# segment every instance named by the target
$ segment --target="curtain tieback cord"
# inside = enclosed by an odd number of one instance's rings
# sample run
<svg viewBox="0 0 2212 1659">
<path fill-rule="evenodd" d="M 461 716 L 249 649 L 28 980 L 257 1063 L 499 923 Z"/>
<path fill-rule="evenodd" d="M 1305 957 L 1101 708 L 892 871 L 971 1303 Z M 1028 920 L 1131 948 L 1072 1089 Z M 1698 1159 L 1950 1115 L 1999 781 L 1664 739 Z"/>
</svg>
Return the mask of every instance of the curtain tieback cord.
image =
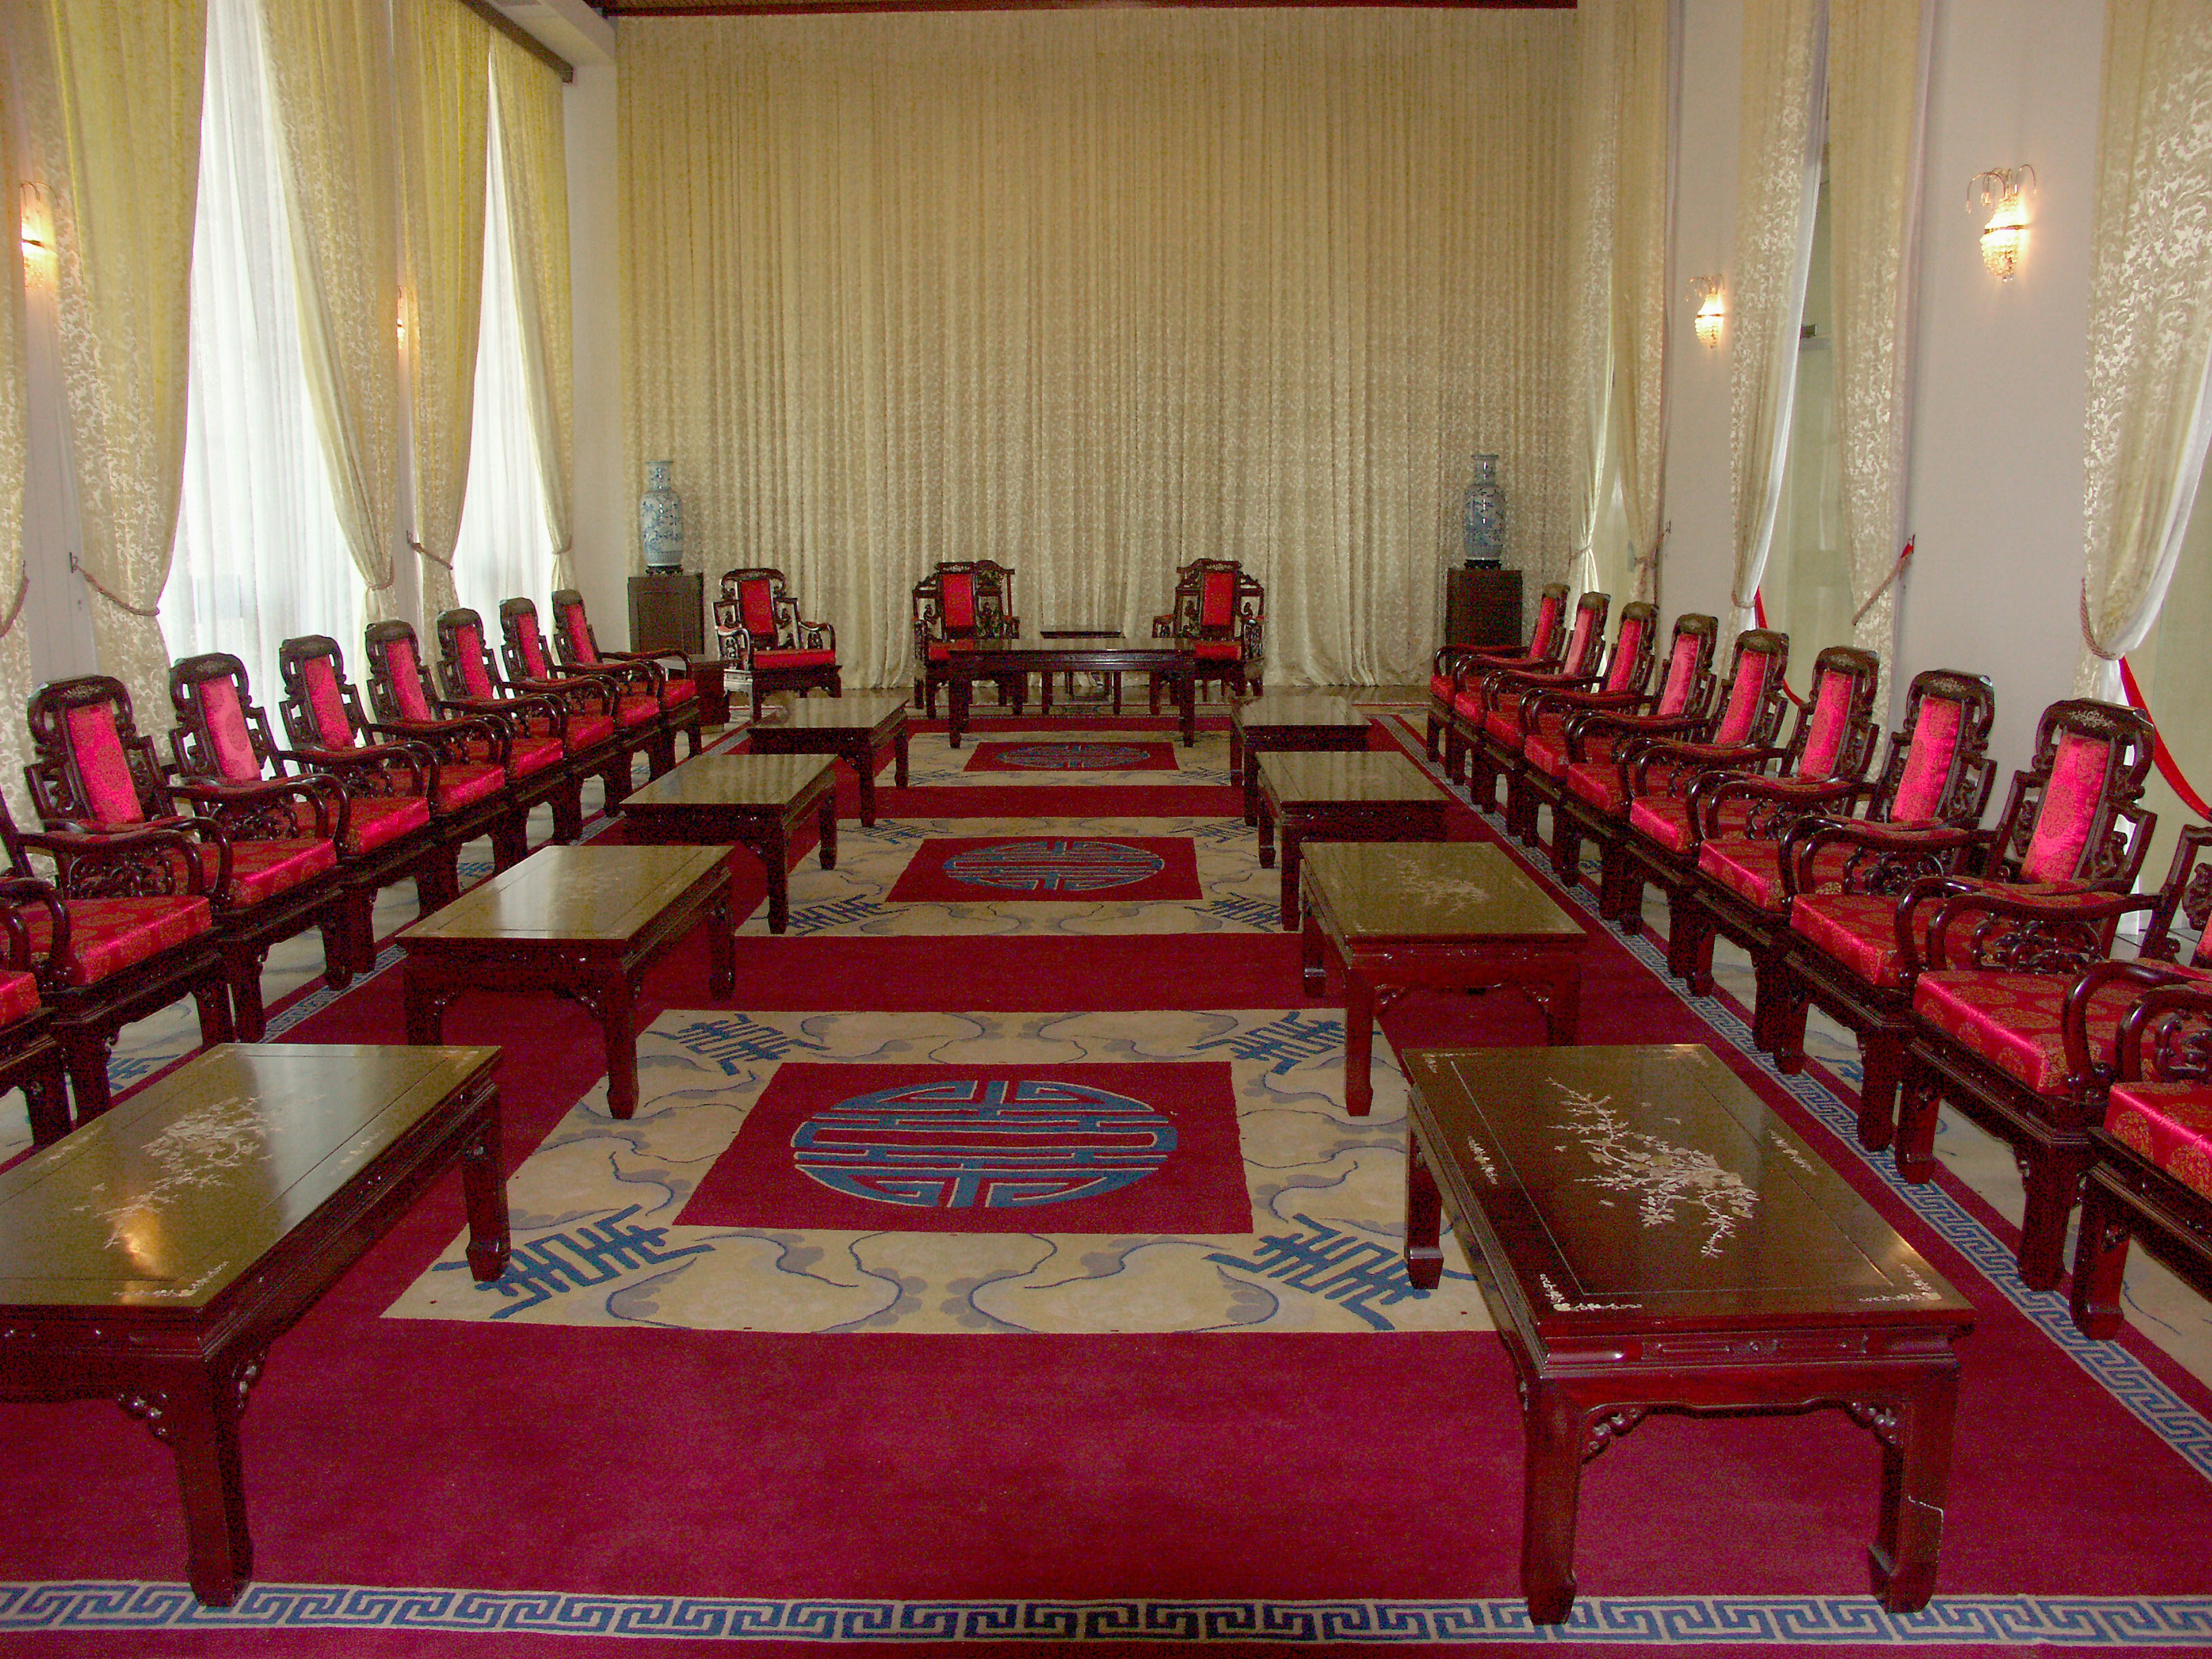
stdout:
<svg viewBox="0 0 2212 1659">
<path fill-rule="evenodd" d="M 1852 623 L 1854 629 L 1905 570 L 1915 550 L 1916 538 L 1909 537 L 1888 573 L 1853 615 Z"/>
</svg>

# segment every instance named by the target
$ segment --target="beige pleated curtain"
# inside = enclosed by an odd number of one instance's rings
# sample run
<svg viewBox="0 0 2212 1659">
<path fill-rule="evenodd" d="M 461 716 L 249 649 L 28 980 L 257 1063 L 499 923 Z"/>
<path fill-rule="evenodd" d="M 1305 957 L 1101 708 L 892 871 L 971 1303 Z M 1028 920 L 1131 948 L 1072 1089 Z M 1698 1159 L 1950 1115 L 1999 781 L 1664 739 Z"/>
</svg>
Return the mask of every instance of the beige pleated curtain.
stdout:
<svg viewBox="0 0 2212 1659">
<path fill-rule="evenodd" d="M 2208 443 L 2207 375 L 2212 359 L 2212 9 L 2197 0 L 2111 0 L 2107 9 L 2097 202 L 2092 246 L 2085 514 L 2086 564 L 2081 609 L 2084 646 L 2075 683 L 2081 695 L 2115 696 L 2118 659 L 2142 641 L 2156 619 L 2189 524 Z"/>
<path fill-rule="evenodd" d="M 849 683 L 896 683 L 909 675 L 908 589 L 934 560 L 990 556 L 1014 568 L 1024 629 L 1080 625 L 1144 632 L 1188 558 L 1240 556 L 1268 587 L 1270 684 L 1402 681 L 1426 673 L 1472 453 L 1497 450 L 1510 506 L 1509 554 L 1538 580 L 1566 574 L 1575 527 L 1566 351 L 1565 183 L 1573 17 L 1562 12 L 1179 9 L 627 21 L 619 40 L 629 474 L 672 459 L 696 569 L 781 566 L 808 614 L 835 621 Z"/>
<path fill-rule="evenodd" d="M 404 220 L 404 309 L 408 319 L 405 372 L 413 474 L 413 549 L 419 559 L 426 617 L 458 606 L 452 568 L 469 474 L 483 261 L 484 199 L 489 114 L 489 56 L 493 31 L 483 17 L 452 0 L 397 0 L 392 8 L 400 125 L 399 153 Z"/>
<path fill-rule="evenodd" d="M 22 532 L 22 512 L 27 451 L 24 333 L 19 290 L 13 281 L 0 286 L 0 708 L 13 710 L 27 704 L 33 685 L 24 611 L 28 580 Z M 21 720 L 0 720 L 0 793 L 19 825 L 37 823 L 21 771 L 28 755 L 27 726 Z M 21 176 L 15 151 L 13 97 L 8 77 L 0 74 L 0 176 L 12 180 Z M 11 191 L 0 206 L 0 247 L 15 248 L 21 239 L 20 197 Z"/>
</svg>

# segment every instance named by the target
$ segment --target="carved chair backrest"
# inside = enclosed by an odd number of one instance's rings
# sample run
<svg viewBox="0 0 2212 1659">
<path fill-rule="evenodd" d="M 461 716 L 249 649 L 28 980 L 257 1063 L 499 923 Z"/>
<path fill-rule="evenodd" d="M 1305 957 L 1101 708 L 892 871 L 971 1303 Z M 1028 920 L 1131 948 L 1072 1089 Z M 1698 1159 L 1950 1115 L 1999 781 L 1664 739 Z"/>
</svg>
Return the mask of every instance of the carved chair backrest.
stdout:
<svg viewBox="0 0 2212 1659">
<path fill-rule="evenodd" d="M 421 656 L 417 637 L 410 623 L 394 620 L 371 623 L 364 632 L 369 701 L 379 721 L 429 721 L 442 718 L 433 708 L 435 691 Z"/>
<path fill-rule="evenodd" d="M 278 661 L 285 693 L 277 708 L 292 746 L 296 749 L 347 750 L 365 740 L 362 728 L 369 723 L 356 690 L 346 678 L 342 650 L 335 639 L 319 635 L 288 639 L 280 646 Z"/>
<path fill-rule="evenodd" d="M 1720 711 L 1709 741 L 1718 745 L 1771 746 L 1779 727 L 1785 699 L 1784 684 L 1789 657 L 1789 636 L 1775 630 L 1753 628 L 1738 635 L 1731 671 L 1721 693 Z"/>
<path fill-rule="evenodd" d="M 1577 600 L 1567 647 L 1559 672 L 1577 678 L 1595 672 L 1605 651 L 1605 626 L 1611 605 L 1610 594 L 1586 591 Z"/>
<path fill-rule="evenodd" d="M 1883 765 L 1869 797 L 1869 817 L 1904 826 L 1978 824 L 1994 787 L 1995 766 L 1986 751 L 1994 718 L 1994 691 L 1989 678 L 1957 671 L 1928 670 L 1916 676 L 1910 685 L 1898 729 L 1891 734 Z"/>
<path fill-rule="evenodd" d="M 795 634 L 798 604 L 787 592 L 784 572 L 773 567 L 739 568 L 724 573 L 720 580 L 723 609 L 757 650 L 771 650 L 790 642 Z"/>
<path fill-rule="evenodd" d="M 2033 883 L 2080 881 L 2131 883 L 2148 850 L 2148 836 L 2156 817 L 2138 805 L 2153 757 L 2154 730 L 2148 717 L 2124 706 L 2075 698 L 2055 702 L 2045 710 L 2039 722 L 2035 751 L 2027 769 L 2015 774 L 1990 849 L 1987 875 L 1999 879 Z"/>
<path fill-rule="evenodd" d="M 168 737 L 178 769 L 186 775 L 230 783 L 252 782 L 265 777 L 276 749 L 264 711 L 253 701 L 247 672 L 241 660 L 231 653 L 198 654 L 173 664 L 169 672 L 170 697 L 178 723 Z"/>
<path fill-rule="evenodd" d="M 1874 653 L 1838 645 L 1823 649 L 1817 656 L 1808 702 L 1799 713 L 1786 748 L 1783 770 L 1807 779 L 1858 778 L 1863 775 L 1879 734 L 1873 713 L 1879 678 L 1879 659 Z"/>
<path fill-rule="evenodd" d="M 1655 711 L 1657 716 L 1667 719 L 1692 717 L 1707 707 L 1716 685 L 1711 667 L 1717 647 L 1718 624 L 1716 617 L 1702 613 L 1683 613 L 1674 623 L 1668 651 L 1667 673 Z"/>
<path fill-rule="evenodd" d="M 464 607 L 441 612 L 435 624 L 440 649 L 439 678 L 449 697 L 488 700 L 499 696 L 495 671 L 481 617 L 474 610 Z"/>
<path fill-rule="evenodd" d="M 502 640 L 501 655 L 511 680 L 530 682 L 543 681 L 560 678 L 548 657 L 534 601 L 526 598 L 510 598 L 501 602 L 499 615 Z"/>
<path fill-rule="evenodd" d="M 599 665 L 603 660 L 593 637 L 583 596 L 578 589 L 556 590 L 551 596 L 556 648 L 563 662 L 588 667 Z"/>
<path fill-rule="evenodd" d="M 175 810 L 153 744 L 137 731 L 129 693 L 118 680 L 108 676 L 85 676 L 47 684 L 34 694 L 27 711 L 34 757 L 25 770 L 33 799 L 45 823 L 69 822 L 111 826 L 174 815 Z"/>
<path fill-rule="evenodd" d="M 2159 906 L 2153 913 L 2138 953 L 2143 959 L 2172 962 L 2179 957 L 2180 941 L 2173 930 L 2177 917 L 2196 933 L 2197 938 L 2186 965 L 2199 968 L 2212 966 L 2212 942 L 2206 936 L 2208 921 L 2212 921 L 2212 825 L 2194 823 L 2181 830 L 2166 877 L 2159 891 Z"/>
<path fill-rule="evenodd" d="M 1565 583 L 1547 584 L 1540 592 L 1537 612 L 1526 654 L 1538 660 L 1548 660 L 1555 654 L 1562 614 L 1566 607 L 1569 588 Z"/>
<path fill-rule="evenodd" d="M 1239 560 L 1200 558 L 1179 568 L 1172 611 L 1175 638 L 1224 640 L 1249 634 L 1265 617 L 1265 592 L 1261 583 L 1244 571 Z"/>
<path fill-rule="evenodd" d="M 1640 693 L 1648 684 L 1656 659 L 1656 609 L 1648 603 L 1632 602 L 1623 608 L 1612 650 L 1601 687 L 1608 693 Z"/>
<path fill-rule="evenodd" d="M 1014 571 L 988 560 L 939 562 L 931 574 L 915 586 L 913 596 L 915 623 L 920 641 L 996 637 L 1004 635 L 1015 614 L 1012 587 Z"/>
</svg>

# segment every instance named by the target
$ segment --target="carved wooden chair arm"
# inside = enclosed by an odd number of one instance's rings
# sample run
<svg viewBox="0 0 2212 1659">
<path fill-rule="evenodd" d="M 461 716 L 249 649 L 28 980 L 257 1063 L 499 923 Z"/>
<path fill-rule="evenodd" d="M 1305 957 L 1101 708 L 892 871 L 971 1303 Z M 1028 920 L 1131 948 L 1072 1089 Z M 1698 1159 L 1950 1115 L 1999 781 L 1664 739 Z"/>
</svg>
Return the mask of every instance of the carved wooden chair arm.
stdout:
<svg viewBox="0 0 2212 1659">
<path fill-rule="evenodd" d="M 682 650 L 617 651 L 601 648 L 599 653 L 602 659 L 617 662 L 651 662 L 665 665 L 672 664 L 675 666 L 669 678 L 682 678 L 692 658 Z"/>
<path fill-rule="evenodd" d="M 617 688 L 635 687 L 657 699 L 668 674 L 659 664 L 647 659 L 636 660 L 605 659 L 595 664 L 564 662 L 562 669 L 572 678 L 598 678 Z"/>
<path fill-rule="evenodd" d="M 1717 770 L 1732 774 L 1755 771 L 1783 751 L 1768 748 L 1743 745 L 1717 745 L 1655 737 L 1637 744 L 1630 763 L 1635 793 L 1647 793 L 1647 778 L 1653 766 L 1663 765 L 1674 769 L 1668 787 L 1669 793 L 1687 793 L 1682 775 L 1693 772 L 1700 775 Z"/>
<path fill-rule="evenodd" d="M 2001 922 L 2061 924 L 2088 930 L 2100 940 L 2100 954 L 2118 919 L 2127 914 L 2154 908 L 2159 900 L 2154 893 L 2136 896 L 2087 888 L 2069 892 L 2037 892 L 2024 887 L 1992 889 L 1959 878 L 1941 878 L 1948 895 L 1942 899 L 1929 923 L 1926 964 L 1938 971 L 1952 965 L 1954 924 L 1969 924 L 1962 948 L 1976 951 L 1998 936 L 2021 930 L 2002 928 Z"/>
<path fill-rule="evenodd" d="M 568 708 L 555 698 L 532 694 L 501 697 L 441 697 L 433 705 L 440 710 L 494 721 L 512 733 L 532 718 L 544 719 L 551 725 L 554 733 L 565 740 Z"/>
<path fill-rule="evenodd" d="M 195 895 L 208 895 L 210 888 L 194 836 L 213 840 L 219 849 L 216 890 L 227 890 L 230 859 L 229 841 L 211 820 L 173 817 L 124 829 L 85 831 L 51 827 L 40 831 L 22 833 L 18 839 L 25 850 L 43 852 L 55 860 L 60 890 L 66 895 L 76 886 L 74 872 L 78 866 L 113 866 L 130 865 L 182 872 L 185 890 Z"/>
<path fill-rule="evenodd" d="M 466 759 L 465 744 L 475 738 L 487 744 L 492 761 L 504 766 L 511 751 L 514 731 L 507 722 L 493 715 L 471 713 L 441 720 L 407 720 L 376 723 L 366 728 L 375 733 L 392 733 L 396 738 L 429 744 L 445 758 Z"/>
<path fill-rule="evenodd" d="M 494 685 L 524 694 L 563 702 L 579 712 L 591 713 L 595 701 L 598 713 L 612 714 L 614 708 L 614 695 L 604 680 L 568 677 L 549 677 L 544 679 L 523 680 L 494 679 Z"/>
<path fill-rule="evenodd" d="M 1779 840 L 1808 815 L 1825 815 L 1822 809 L 1835 808 L 1845 817 L 1866 787 L 1863 782 L 1847 780 L 1817 781 L 1774 777 L 1747 772 L 1705 773 L 1692 783 L 1690 813 L 1702 837 L 1712 836 L 1722 806 L 1731 800 L 1753 803 L 1745 828 L 1729 832 L 1759 839 Z"/>
<path fill-rule="evenodd" d="M 42 985 L 46 984 L 51 964 L 66 958 L 70 929 L 68 912 L 52 884 L 38 877 L 11 875 L 0 877 L 0 925 L 6 931 L 8 966 L 16 970 L 37 973 Z M 49 935 L 43 963 L 40 959 L 18 911 L 33 903 L 47 911 Z"/>
<path fill-rule="evenodd" d="M 315 749 L 279 751 L 280 757 L 331 774 L 343 784 L 373 778 L 391 787 L 393 770 L 405 768 L 410 781 L 405 793 L 422 793 L 428 783 L 428 775 L 434 775 L 434 762 L 426 744 L 411 742 L 369 744 L 349 750 Z"/>
<path fill-rule="evenodd" d="M 827 650 L 834 653 L 836 649 L 836 632 L 834 625 L 827 622 L 795 619 L 794 642 L 795 648 Z"/>
<path fill-rule="evenodd" d="M 343 787 L 329 776 L 312 774 L 249 781 L 197 779 L 173 781 L 170 793 L 192 803 L 196 808 L 218 817 L 224 808 L 262 811 L 287 799 L 305 800 L 314 808 L 316 836 L 329 838 L 331 835 L 331 814 L 335 809 L 343 825 L 346 806 Z"/>
<path fill-rule="evenodd" d="M 2130 1009 L 2119 1024 L 2115 1081 L 2136 1081 L 2144 1076 L 2142 1050 L 2145 1038 L 2154 1024 L 2162 1027 L 2157 1044 L 2158 1070 L 2162 1078 L 2201 1081 L 2212 1073 L 2212 1029 L 2203 1030 L 2185 1044 L 2171 1027 L 2177 1015 L 2196 1028 L 2212 1028 L 2212 983 L 2191 977 L 2154 984 Z M 2138 969 L 2154 965 L 2138 962 L 2124 965 Z M 2100 984 L 2119 976 L 2103 975 Z"/>
<path fill-rule="evenodd" d="M 2069 1083 L 2080 1090 L 2140 1074 L 2141 1047 L 2145 1029 L 2162 1002 L 2172 1007 L 2212 1008 L 2212 1000 L 2203 996 L 2207 983 L 2168 964 L 2132 960 L 2093 963 L 2069 989 L 2060 1011 Z M 2130 1008 L 2121 1022 L 2116 1066 L 2110 1073 L 2099 1064 L 2088 1041 L 2087 1018 L 2094 997 L 2110 985 L 2130 982 L 2143 986 L 2150 994 Z"/>
</svg>

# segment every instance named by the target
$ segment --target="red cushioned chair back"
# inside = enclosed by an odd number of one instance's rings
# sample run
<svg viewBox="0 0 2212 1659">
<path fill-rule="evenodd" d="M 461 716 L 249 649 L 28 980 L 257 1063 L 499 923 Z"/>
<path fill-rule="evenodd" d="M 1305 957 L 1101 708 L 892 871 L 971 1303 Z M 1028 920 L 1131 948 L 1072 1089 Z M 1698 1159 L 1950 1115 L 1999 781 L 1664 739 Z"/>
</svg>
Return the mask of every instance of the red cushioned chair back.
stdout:
<svg viewBox="0 0 2212 1659">
<path fill-rule="evenodd" d="M 1662 718 L 1680 716 L 1687 707 L 1697 682 L 1698 660 L 1702 652 L 1701 641 L 1694 635 L 1682 634 L 1677 635 L 1671 652 L 1668 673 L 1656 712 Z"/>
<path fill-rule="evenodd" d="M 1649 629 L 1644 618 L 1638 615 L 1624 616 L 1614 646 L 1614 652 L 1603 687 L 1608 693 L 1626 690 L 1633 684 L 1638 672 L 1644 639 Z"/>
<path fill-rule="evenodd" d="M 1548 657 L 1557 633 L 1559 612 L 1564 602 L 1564 588 L 1547 587 L 1541 599 L 1528 649 L 1529 654 L 1540 658 Z"/>
<path fill-rule="evenodd" d="M 946 572 L 941 585 L 942 613 L 947 631 L 972 629 L 975 623 L 975 578 L 970 572 Z"/>
<path fill-rule="evenodd" d="M 526 678 L 535 680 L 550 678 L 547 660 L 534 610 L 517 612 L 514 619 L 518 654 L 522 664 Z"/>
<path fill-rule="evenodd" d="M 2035 755 L 2027 771 L 2016 775 L 2000 824 L 1990 873 L 2002 875 L 2016 857 L 2016 878 L 2027 882 L 2069 880 L 2131 882 L 2147 848 L 2146 830 L 2155 817 L 2141 808 L 2140 797 L 2152 763 L 2155 732 L 2146 715 L 2118 705 L 2082 699 L 2061 701 L 2048 707 L 2039 720 Z"/>
<path fill-rule="evenodd" d="M 1201 587 L 1200 621 L 1201 629 L 1212 632 L 1227 632 L 1234 623 L 1237 574 L 1234 570 L 1210 569 L 1204 573 Z"/>
<path fill-rule="evenodd" d="M 1965 720 L 1965 706 L 1955 699 L 1929 696 L 1922 701 L 1910 739 L 1908 757 L 1890 812 L 1891 822 L 1905 825 L 1933 823 L 1942 806 Z"/>
<path fill-rule="evenodd" d="M 583 605 L 580 602 L 571 602 L 562 608 L 567 631 L 569 653 L 574 660 L 588 665 L 597 664 L 599 660 Z"/>
<path fill-rule="evenodd" d="M 490 698 L 495 693 L 485 663 L 483 630 L 480 622 L 471 621 L 460 623 L 453 631 L 455 662 L 468 696 L 474 698 Z"/>
<path fill-rule="evenodd" d="M 106 825 L 143 821 L 146 815 L 125 757 L 113 704 L 99 701 L 69 708 L 64 716 L 68 744 L 82 786 L 86 805 L 94 823 Z"/>
<path fill-rule="evenodd" d="M 233 678 L 227 676 L 200 680 L 191 690 L 218 775 L 227 781 L 249 781 L 259 778 L 261 770 Z"/>
<path fill-rule="evenodd" d="M 352 748 L 356 744 L 357 736 L 339 690 L 331 660 L 327 656 L 312 656 L 301 660 L 300 671 L 315 733 L 320 746 L 331 749 Z"/>
<path fill-rule="evenodd" d="M 2050 781 L 2040 801 L 2029 844 L 2021 866 L 2021 878 L 2028 883 L 2070 879 L 2076 872 L 2094 825 L 2112 751 L 2111 743 L 2069 732 L 2059 738 Z"/>
<path fill-rule="evenodd" d="M 775 613 L 773 580 L 765 575 L 745 579 L 738 584 L 738 591 L 743 627 L 757 641 L 773 642 L 777 631 Z"/>
<path fill-rule="evenodd" d="M 1778 713 L 1778 688 L 1787 671 L 1787 635 L 1756 629 L 1739 636 L 1734 672 L 1726 704 L 1711 741 L 1720 745 L 1755 744 L 1770 740 Z"/>
<path fill-rule="evenodd" d="M 1610 605 L 1610 595 L 1586 593 L 1578 600 L 1561 672 L 1575 677 L 1595 672 L 1604 647 L 1603 630 Z"/>
<path fill-rule="evenodd" d="M 1843 672 L 1831 672 L 1822 674 L 1814 698 L 1808 735 L 1799 768 L 1801 776 L 1826 779 L 1832 774 L 1849 727 L 1853 688 L 1852 678 Z"/>
<path fill-rule="evenodd" d="M 386 656 L 393 702 L 402 720 L 427 720 L 434 718 L 423 685 L 413 637 L 393 637 L 386 643 Z"/>
</svg>

